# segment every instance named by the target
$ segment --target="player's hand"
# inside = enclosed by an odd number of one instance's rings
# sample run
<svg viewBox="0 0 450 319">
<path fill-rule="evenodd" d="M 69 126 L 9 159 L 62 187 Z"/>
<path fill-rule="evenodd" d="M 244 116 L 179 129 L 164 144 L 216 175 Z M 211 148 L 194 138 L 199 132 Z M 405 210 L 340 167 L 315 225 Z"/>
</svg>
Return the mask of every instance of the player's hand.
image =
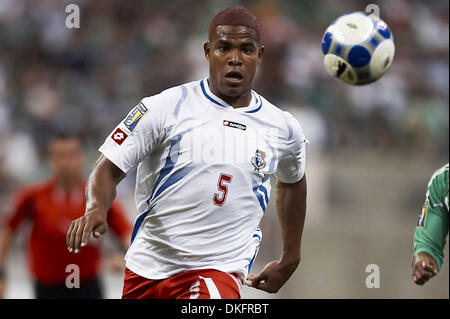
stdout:
<svg viewBox="0 0 450 319">
<path fill-rule="evenodd" d="M 432 256 L 425 252 L 421 252 L 416 255 L 413 259 L 413 264 L 412 277 L 414 282 L 418 285 L 423 285 L 430 279 L 435 276 L 438 272 L 436 263 Z"/>
<path fill-rule="evenodd" d="M 257 289 L 265 291 L 269 293 L 276 293 L 287 281 L 291 276 L 297 267 L 300 261 L 289 262 L 277 261 L 272 261 L 266 265 L 262 271 L 257 275 L 249 274 L 245 282 L 246 285 Z"/>
<path fill-rule="evenodd" d="M 66 244 L 68 248 L 69 252 L 79 253 L 81 248 L 82 247 L 86 246 L 91 232 L 95 238 L 99 238 L 103 234 L 106 232 L 107 226 L 106 214 L 98 212 L 90 212 L 92 213 L 87 213 L 83 216 L 73 221 L 72 222 L 66 236 Z"/>
</svg>

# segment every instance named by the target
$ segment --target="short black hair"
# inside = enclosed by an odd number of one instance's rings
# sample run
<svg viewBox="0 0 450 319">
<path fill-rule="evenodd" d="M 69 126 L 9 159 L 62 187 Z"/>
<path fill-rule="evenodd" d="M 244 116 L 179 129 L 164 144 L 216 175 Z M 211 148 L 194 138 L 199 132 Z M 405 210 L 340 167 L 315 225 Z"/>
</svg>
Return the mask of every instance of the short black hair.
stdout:
<svg viewBox="0 0 450 319">
<path fill-rule="evenodd" d="M 256 33 L 256 40 L 259 45 L 261 38 L 261 34 L 260 25 L 258 20 L 256 16 L 248 9 L 244 7 L 240 6 L 232 6 L 220 12 L 211 20 L 209 28 L 209 41 L 211 41 L 214 35 L 217 26 L 223 25 L 240 26 L 244 26 L 254 30 Z"/>
<path fill-rule="evenodd" d="M 83 144 L 83 137 L 79 132 L 67 130 L 56 130 L 52 132 L 49 139 L 49 142 L 56 140 L 61 140 L 74 139 L 79 140 L 80 144 Z"/>
<path fill-rule="evenodd" d="M 45 147 L 45 151 L 48 155 L 50 152 L 50 148 L 53 142 L 71 140 L 77 140 L 83 149 L 84 139 L 83 135 L 76 131 L 58 129 L 53 131 L 52 131 L 48 137 L 47 142 Z"/>
</svg>

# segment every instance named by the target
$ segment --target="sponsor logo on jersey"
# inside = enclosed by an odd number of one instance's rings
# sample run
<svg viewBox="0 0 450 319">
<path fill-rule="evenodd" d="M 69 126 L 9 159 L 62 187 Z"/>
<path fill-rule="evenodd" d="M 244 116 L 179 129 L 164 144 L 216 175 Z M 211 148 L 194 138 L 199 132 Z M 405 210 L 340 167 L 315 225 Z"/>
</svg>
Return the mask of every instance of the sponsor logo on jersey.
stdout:
<svg viewBox="0 0 450 319">
<path fill-rule="evenodd" d="M 142 117 L 147 111 L 147 109 L 142 102 L 135 106 L 135 107 L 129 114 L 125 120 L 124 123 L 127 128 L 132 132 Z"/>
<path fill-rule="evenodd" d="M 111 137 L 117 144 L 121 145 L 125 140 L 128 136 L 124 131 L 119 128 L 117 128 L 111 136 Z"/>
<path fill-rule="evenodd" d="M 230 121 L 226 120 L 223 121 L 223 126 L 225 126 L 239 129 L 244 130 L 246 130 L 246 125 L 235 122 Z"/>
<path fill-rule="evenodd" d="M 262 151 L 257 149 L 255 152 L 255 156 L 251 158 L 251 162 L 254 167 L 254 170 L 259 173 L 260 171 L 260 169 L 262 169 L 266 166 L 266 162 L 265 160 L 266 156 L 265 152 Z"/>
</svg>

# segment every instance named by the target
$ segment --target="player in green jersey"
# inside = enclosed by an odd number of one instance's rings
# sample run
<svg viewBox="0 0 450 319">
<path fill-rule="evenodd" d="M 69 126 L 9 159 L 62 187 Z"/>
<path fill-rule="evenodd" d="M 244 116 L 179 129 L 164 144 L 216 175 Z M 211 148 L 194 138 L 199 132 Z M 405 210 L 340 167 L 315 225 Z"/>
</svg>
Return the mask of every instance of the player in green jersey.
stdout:
<svg viewBox="0 0 450 319">
<path fill-rule="evenodd" d="M 412 277 L 414 282 L 419 285 L 425 284 L 429 279 L 433 277 L 439 272 L 443 262 L 445 244 L 447 235 L 449 231 L 449 165 L 448 163 L 433 173 L 429 182 L 427 190 L 425 203 L 421 212 L 418 222 L 414 237 L 414 252 Z"/>
</svg>

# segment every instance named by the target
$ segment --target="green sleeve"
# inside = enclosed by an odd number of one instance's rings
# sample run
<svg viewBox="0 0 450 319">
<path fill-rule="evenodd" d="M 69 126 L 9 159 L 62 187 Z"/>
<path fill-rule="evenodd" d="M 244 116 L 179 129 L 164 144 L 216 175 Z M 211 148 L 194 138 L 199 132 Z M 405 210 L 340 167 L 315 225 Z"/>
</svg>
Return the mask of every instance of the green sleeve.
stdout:
<svg viewBox="0 0 450 319">
<path fill-rule="evenodd" d="M 449 229 L 448 195 L 448 169 L 445 174 L 442 174 L 437 176 L 433 176 L 429 184 L 426 200 L 419 219 L 415 233 L 414 240 L 414 248 L 415 254 L 422 252 L 428 252 L 434 259 L 438 266 L 438 272 L 442 266 L 444 255 L 444 250 L 446 243 L 446 239 Z"/>
</svg>

